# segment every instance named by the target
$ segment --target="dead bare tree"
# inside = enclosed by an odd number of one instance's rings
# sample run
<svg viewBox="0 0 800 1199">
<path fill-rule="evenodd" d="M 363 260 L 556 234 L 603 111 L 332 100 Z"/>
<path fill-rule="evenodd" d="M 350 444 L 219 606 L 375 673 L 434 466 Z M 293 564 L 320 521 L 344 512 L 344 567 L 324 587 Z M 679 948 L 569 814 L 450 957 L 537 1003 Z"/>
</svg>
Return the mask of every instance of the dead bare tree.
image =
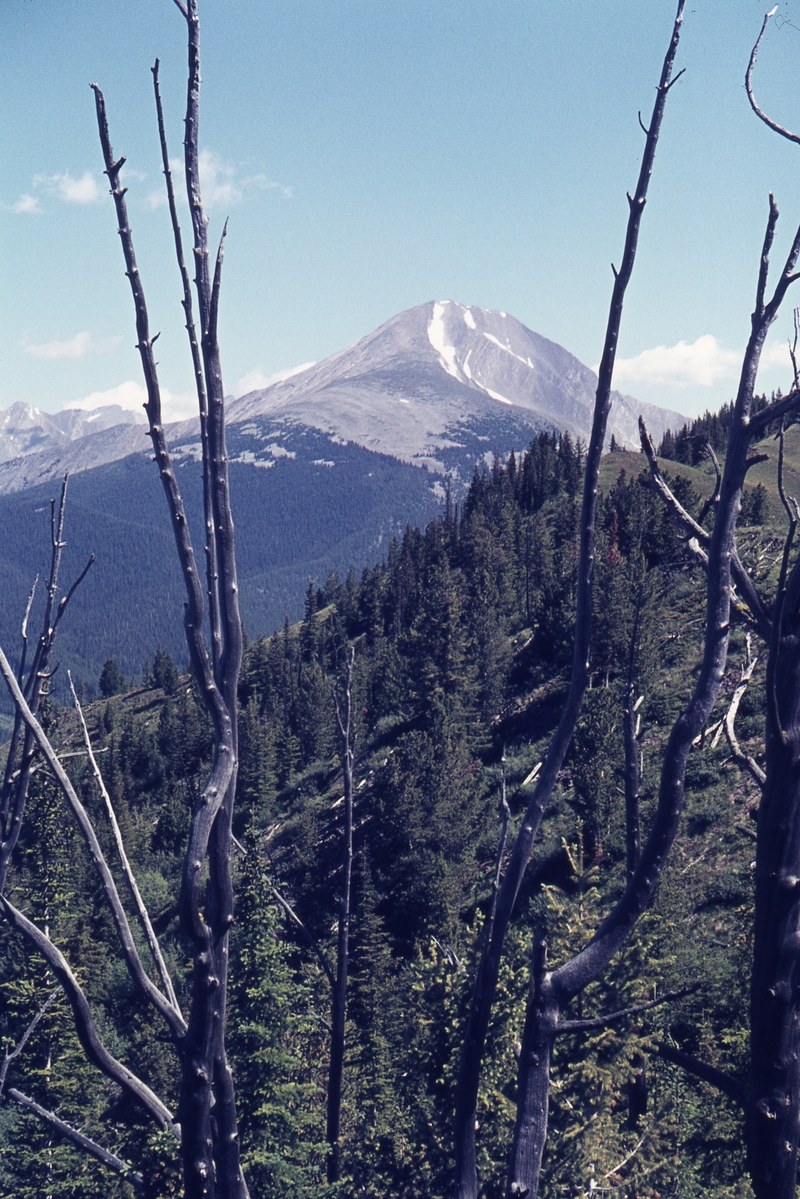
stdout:
<svg viewBox="0 0 800 1199">
<path fill-rule="evenodd" d="M 483 947 L 463 1037 L 458 1077 L 455 1125 L 455 1199 L 478 1199 L 475 1134 L 477 1098 L 485 1043 L 494 1000 L 504 939 L 544 811 L 551 797 L 579 717 L 588 682 L 599 468 L 611 403 L 611 384 L 625 294 L 632 273 L 642 217 L 668 92 L 678 77 L 672 75 L 683 18 L 684 0 L 680 0 L 662 70 L 649 127 L 645 129 L 645 148 L 635 194 L 628 197 L 630 210 L 621 269 L 613 268 L 615 278 L 604 346 L 599 369 L 592 430 L 587 454 L 581 512 L 575 638 L 570 688 L 560 721 L 550 744 L 532 796 L 525 811 L 497 897 L 493 921 Z"/>
<path fill-rule="evenodd" d="M 237 693 L 242 644 L 225 438 L 223 389 L 217 331 L 224 230 L 212 272 L 199 176 L 200 32 L 196 0 L 174 0 L 187 25 L 189 66 L 184 148 L 187 193 L 192 222 L 199 337 L 195 331 L 191 295 L 171 181 L 158 86 L 158 62 L 153 70 L 159 126 L 173 230 L 184 291 L 183 304 L 193 357 L 201 426 L 206 524 L 206 585 L 202 584 L 163 425 L 159 384 L 144 292 L 136 260 L 120 175 L 125 159 L 113 156 L 103 92 L 92 83 L 105 168 L 115 205 L 126 271 L 133 297 L 139 349 L 147 391 L 146 409 L 155 458 L 167 501 L 186 592 L 184 623 L 191 665 L 214 729 L 214 750 L 208 778 L 192 812 L 179 894 L 181 928 L 193 948 L 188 1021 L 181 1012 L 163 960 L 153 948 L 161 985 L 154 984 L 142 962 L 111 872 L 87 813 L 35 714 L 47 661 L 38 656 L 25 682 L 17 678 L 0 650 L 0 667 L 17 709 L 15 744 L 21 744 L 21 768 L 7 767 L 3 802 L 4 868 L 19 835 L 34 748 L 44 757 L 74 816 L 102 885 L 130 975 L 167 1027 L 178 1061 L 182 1086 L 176 1115 L 139 1079 L 109 1053 L 99 1035 L 87 999 L 69 964 L 47 935 L 0 893 L 3 915 L 45 959 L 71 1004 L 76 1029 L 87 1058 L 134 1097 L 160 1125 L 172 1129 L 180 1141 L 186 1199 L 246 1199 L 248 1193 L 241 1168 L 233 1080 L 225 1049 L 229 935 L 233 920 L 231 826 L 238 760 Z M 202 632 L 207 596 L 210 650 Z"/>
<path fill-rule="evenodd" d="M 694 692 L 670 732 L 661 767 L 658 804 L 650 832 L 622 896 L 582 951 L 553 971 L 547 971 L 546 946 L 541 935 L 534 942 L 531 987 L 520 1054 L 517 1117 L 509 1174 L 509 1195 L 536 1195 L 542 1154 L 546 1138 L 550 1056 L 558 1033 L 600 1027 L 618 1015 L 587 1021 L 562 1021 L 563 1009 L 607 968 L 614 955 L 622 948 L 640 916 L 650 904 L 675 837 L 682 812 L 686 764 L 690 750 L 706 724 L 718 695 L 726 665 L 731 613 L 732 564 L 736 556 L 735 531 L 745 477 L 749 467 L 763 456 L 748 453 L 753 437 L 771 421 L 800 404 L 800 394 L 796 390 L 753 415 L 753 402 L 758 366 L 766 335 L 796 274 L 795 267 L 800 251 L 800 226 L 770 301 L 766 300 L 769 255 L 778 215 L 772 196 L 761 260 L 755 307 L 730 428 L 726 458 L 713 498 L 714 525 L 711 535 L 693 521 L 692 534 L 702 536 L 707 583 L 705 633 L 702 660 Z M 785 590 L 786 564 L 793 535 L 793 527 L 785 550 L 780 586 Z M 654 463 L 654 454 L 642 422 L 642 443 L 649 460 Z M 793 849 L 797 868 L 794 878 L 800 877 L 800 848 Z M 797 572 L 795 607 L 800 600 L 800 568 Z M 761 1057 L 762 1065 L 774 1072 L 771 1057 Z M 800 715 L 800 690 L 794 700 Z M 627 756 L 635 748 L 626 743 Z M 667 487 L 656 468 L 662 487 Z"/>
<path fill-rule="evenodd" d="M 345 1024 L 348 986 L 353 852 L 353 783 L 354 761 L 353 698 L 353 672 L 356 648 L 351 645 L 341 694 L 341 698 L 334 689 L 334 703 L 341 740 L 341 758 L 344 789 L 341 870 L 337 938 L 336 976 L 331 989 L 331 1039 L 327 1103 L 326 1138 L 330 1147 L 327 1165 L 327 1179 L 330 1184 L 341 1179 L 341 1153 L 340 1138 L 342 1087 L 345 1052 Z"/>
<path fill-rule="evenodd" d="M 766 455 L 747 455 L 749 445 L 780 419 L 778 489 L 788 522 L 776 592 L 770 601 L 763 598 L 746 572 L 733 545 L 731 557 L 740 611 L 767 644 L 765 736 L 765 762 L 763 768 L 739 746 L 734 729 L 735 714 L 756 663 L 749 655 L 723 724 L 734 760 L 760 787 L 756 840 L 755 902 L 750 1010 L 750 1068 L 747 1086 L 684 1054 L 670 1057 L 685 1069 L 706 1078 L 740 1104 L 744 1114 L 748 1169 L 757 1199 L 795 1199 L 800 1135 L 800 961 L 797 948 L 800 925 L 800 628 L 800 561 L 792 554 L 800 511 L 796 500 L 786 495 L 783 477 L 784 439 L 783 418 L 800 404 L 795 351 L 790 345 L 794 380 L 789 394 L 741 423 L 741 415 L 747 416 L 746 397 L 752 398 L 757 362 L 746 356 L 736 407 L 736 444 L 729 444 L 725 467 L 734 456 L 741 472 Z M 800 228 L 771 301 L 764 302 L 768 257 L 778 215 L 773 197 L 763 255 L 758 299 L 748 351 L 761 345 L 789 284 L 800 276 L 795 267 L 800 251 Z M 699 558 L 711 554 L 708 534 L 678 503 L 661 477 L 650 440 L 645 437 L 642 444 L 649 458 L 653 483 L 687 532 Z M 753 68 L 773 10 L 767 14 L 749 60 L 744 84 L 753 110 L 775 132 L 800 145 L 800 138 L 767 116 L 756 103 L 752 85 Z M 712 501 L 717 510 L 725 495 L 718 485 Z"/>
<path fill-rule="evenodd" d="M 747 1085 L 685 1054 L 660 1046 L 661 1055 L 716 1086 L 740 1105 L 744 1114 L 748 1164 L 753 1190 L 760 1199 L 795 1199 L 800 1115 L 800 1045 L 797 1028 L 800 1011 L 800 971 L 797 952 L 800 905 L 797 880 L 800 876 L 800 560 L 789 566 L 798 516 L 797 504 L 786 496 L 783 484 L 783 432 L 781 428 L 778 472 L 779 490 L 789 521 L 775 597 L 769 606 L 752 590 L 758 602 L 746 608 L 753 625 L 768 643 L 764 768 L 739 745 L 734 726 L 737 710 L 758 659 L 749 656 L 723 722 L 734 762 L 754 780 L 761 792 L 757 818 L 755 896 L 750 1014 L 750 1071 Z M 663 482 L 649 441 L 644 440 L 654 481 L 682 524 L 704 551 L 703 535 Z M 750 420 L 750 428 L 740 434 L 747 441 L 762 434 L 769 419 L 800 405 L 800 392 L 797 388 Z M 800 230 L 792 251 L 798 256 Z M 763 456 L 746 458 L 746 466 Z"/>
</svg>

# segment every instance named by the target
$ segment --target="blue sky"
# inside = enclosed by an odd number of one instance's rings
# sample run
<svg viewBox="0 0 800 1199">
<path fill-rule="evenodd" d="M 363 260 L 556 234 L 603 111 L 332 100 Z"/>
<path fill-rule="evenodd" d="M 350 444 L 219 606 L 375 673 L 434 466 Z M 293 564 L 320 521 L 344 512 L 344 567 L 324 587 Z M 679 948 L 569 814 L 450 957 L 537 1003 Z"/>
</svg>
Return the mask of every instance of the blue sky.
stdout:
<svg viewBox="0 0 800 1199">
<path fill-rule="evenodd" d="M 505 310 L 593 366 L 600 355 L 614 260 L 621 255 L 627 206 L 643 144 L 636 111 L 648 114 L 674 14 L 673 0 L 573 0 L 569 5 L 515 0 L 201 0 L 204 81 L 201 132 L 212 237 L 230 216 L 220 329 L 226 390 L 237 394 L 280 373 L 340 350 L 405 308 L 434 298 Z M 130 216 L 173 416 L 187 410 L 191 379 L 158 157 L 150 69 L 158 54 L 173 158 L 181 155 L 185 54 L 184 21 L 169 0 L 4 0 L 0 8 L 2 320 L 0 324 L 0 408 L 21 400 L 53 412 L 66 406 L 140 402 L 141 380 L 113 208 L 102 177 L 90 80 L 105 90 L 115 150 L 127 156 Z M 687 70 L 670 97 L 623 326 L 615 384 L 632 395 L 694 414 L 730 398 L 747 332 L 770 189 L 782 212 L 775 263 L 800 221 L 800 149 L 771 134 L 750 112 L 742 84 L 745 66 L 764 14 L 765 0 L 689 0 L 678 64 Z M 761 52 L 754 84 L 761 104 L 783 123 L 800 129 L 800 0 L 781 0 Z M 762 386 L 787 388 L 792 295 L 767 351 Z"/>
</svg>

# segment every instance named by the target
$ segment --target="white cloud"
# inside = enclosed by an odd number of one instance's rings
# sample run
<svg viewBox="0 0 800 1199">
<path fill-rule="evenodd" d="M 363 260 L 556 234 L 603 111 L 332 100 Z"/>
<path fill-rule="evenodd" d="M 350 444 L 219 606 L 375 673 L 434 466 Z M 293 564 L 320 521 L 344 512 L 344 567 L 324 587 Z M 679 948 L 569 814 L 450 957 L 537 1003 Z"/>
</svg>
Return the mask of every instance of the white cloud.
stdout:
<svg viewBox="0 0 800 1199">
<path fill-rule="evenodd" d="M 200 151 L 199 162 L 200 184 L 205 207 L 210 211 L 216 208 L 230 208 L 242 201 L 242 187 L 236 181 L 236 169 L 232 165 L 224 163 L 220 157 L 208 149 Z"/>
<path fill-rule="evenodd" d="M 141 409 L 147 397 L 145 387 L 133 381 L 128 381 L 113 388 L 100 392 L 94 392 L 80 400 L 68 403 L 64 406 L 71 409 L 91 410 L 108 405 L 116 405 L 128 411 L 137 411 Z"/>
<path fill-rule="evenodd" d="M 260 366 L 244 375 L 239 381 L 233 393 L 237 398 L 250 392 L 265 389 L 273 384 L 292 377 L 314 366 L 316 362 L 309 362 L 296 367 L 281 370 L 269 376 L 265 376 Z"/>
<path fill-rule="evenodd" d="M 643 351 L 633 358 L 616 360 L 613 379 L 615 386 L 643 386 L 668 389 L 687 388 L 693 386 L 712 386 L 721 379 L 735 377 L 741 365 L 741 354 L 722 347 L 714 336 L 707 334 L 701 336 L 692 344 L 682 341 L 671 347 L 659 346 Z"/>
<path fill-rule="evenodd" d="M 788 347 L 788 340 L 783 341 L 773 341 L 764 346 L 759 364 L 763 367 L 772 367 L 783 368 L 787 373 L 787 387 L 791 377 L 791 360 Z M 800 354 L 797 358 L 800 362 Z"/>
<path fill-rule="evenodd" d="M 66 203 L 85 205 L 95 203 L 101 200 L 102 194 L 97 178 L 92 172 L 86 170 L 80 178 L 75 178 L 67 171 L 53 176 L 38 175 L 33 178 L 34 185 L 53 193 Z"/>
<path fill-rule="evenodd" d="M 712 334 L 701 335 L 693 344 L 682 341 L 671 347 L 660 346 L 645 350 L 633 358 L 616 360 L 613 379 L 615 387 L 647 388 L 677 390 L 693 387 L 711 387 L 721 381 L 738 379 L 742 364 L 743 352 L 725 349 Z M 781 368 L 787 372 L 787 387 L 791 378 L 791 363 L 786 342 L 772 340 L 765 346 L 761 356 L 760 365 L 762 369 Z"/>
<path fill-rule="evenodd" d="M 222 160 L 219 155 L 208 149 L 203 149 L 199 156 L 200 185 L 205 208 L 209 211 L 230 209 L 236 206 L 255 190 L 277 190 L 287 199 L 292 199 L 292 189 L 270 180 L 262 173 L 240 177 L 236 166 Z M 175 158 L 169 160 L 175 189 L 183 194 L 185 174 L 183 159 Z M 148 193 L 146 204 L 153 210 L 167 204 L 166 187 Z"/>
<path fill-rule="evenodd" d="M 109 405 L 116 405 L 128 411 L 140 412 L 147 398 L 147 393 L 144 385 L 131 380 L 107 390 L 93 393 L 79 400 L 68 403 L 65 407 L 75 409 L 90 410 Z M 174 394 L 162 386 L 161 390 L 162 414 L 165 422 L 184 420 L 197 414 L 197 397 L 189 393 Z"/>
<path fill-rule="evenodd" d="M 41 344 L 34 344 L 23 338 L 22 345 L 26 353 L 38 358 L 48 360 L 70 359 L 75 360 L 82 359 L 88 354 L 109 354 L 114 352 L 122 342 L 122 337 L 117 337 L 96 341 L 89 332 L 83 331 L 66 340 L 54 340 Z"/>
<path fill-rule="evenodd" d="M 43 212 L 38 198 L 26 193 L 21 195 L 14 204 L 10 206 L 11 210 L 18 214 L 37 214 Z"/>
</svg>

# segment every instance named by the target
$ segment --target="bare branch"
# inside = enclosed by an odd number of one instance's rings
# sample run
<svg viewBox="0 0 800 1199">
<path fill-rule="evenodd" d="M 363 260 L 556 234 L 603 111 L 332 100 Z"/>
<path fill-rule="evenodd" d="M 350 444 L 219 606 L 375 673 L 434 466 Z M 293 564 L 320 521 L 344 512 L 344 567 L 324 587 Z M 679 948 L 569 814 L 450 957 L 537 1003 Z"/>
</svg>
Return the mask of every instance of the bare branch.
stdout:
<svg viewBox="0 0 800 1199">
<path fill-rule="evenodd" d="M 72 1008 L 77 1035 L 89 1061 L 141 1103 L 154 1119 L 177 1134 L 177 1127 L 170 1111 L 152 1091 L 126 1067 L 112 1056 L 103 1044 L 97 1032 L 89 1006 L 82 989 L 63 955 L 48 937 L 30 921 L 4 896 L 0 896 L 0 909 L 9 921 L 41 954 L 57 978 Z"/>
<path fill-rule="evenodd" d="M 216 257 L 209 315 L 209 338 L 216 339 L 216 335 L 218 319 L 218 308 L 221 283 L 221 274 L 224 255 L 224 244 L 227 232 L 228 221 L 226 219 L 221 236 Z"/>
<path fill-rule="evenodd" d="M 28 597 L 21 627 L 21 637 L 22 647 L 20 663 L 18 671 L 18 680 L 22 686 L 25 670 L 25 662 L 28 644 L 27 628 L 31 610 L 39 578 L 38 573 L 35 578 Z"/>
<path fill-rule="evenodd" d="M 19 1056 L 43 1017 L 61 990 L 60 986 L 52 990 L 50 994 L 39 1008 L 20 1039 L 16 1044 L 13 1050 L 6 1048 L 3 1061 L 0 1067 L 0 1097 L 2 1097 L 5 1081 L 10 1063 Z"/>
<path fill-rule="evenodd" d="M 605 1028 L 630 1016 L 635 1015 L 676 999 L 684 997 L 698 988 L 691 987 L 667 993 L 656 999 L 615 1012 L 605 1016 L 589 1019 L 559 1022 L 556 1028 L 557 1034 L 579 1032 Z"/>
<path fill-rule="evenodd" d="M 770 18 L 774 15 L 775 9 L 765 15 L 761 30 L 751 53 L 745 77 L 745 83 L 748 99 L 755 114 L 771 129 L 791 142 L 800 145 L 800 137 L 771 119 L 758 105 L 755 99 L 752 86 L 752 75 L 759 49 L 767 28 Z"/>
<path fill-rule="evenodd" d="M 758 279 L 755 312 L 760 315 L 764 313 L 766 287 L 769 271 L 769 258 L 772 246 L 779 213 L 773 194 L 769 193 L 769 215 L 762 249 Z"/>
<path fill-rule="evenodd" d="M 734 725 L 739 706 L 749 683 L 758 660 L 757 658 L 750 659 L 748 634 L 748 664 L 742 669 L 739 683 L 735 689 L 727 712 L 724 718 L 724 728 L 733 759 L 741 767 L 749 772 L 759 787 L 763 787 L 766 781 L 765 773 L 752 757 L 742 750 L 735 733 Z"/>
<path fill-rule="evenodd" d="M 82 708 L 75 690 L 70 673 L 68 672 L 69 685 L 82 730 L 85 744 L 95 778 L 105 803 L 118 854 L 138 915 L 155 963 L 160 975 L 166 996 L 175 1011 L 180 1014 L 180 1009 L 173 985 L 145 904 L 140 892 L 128 858 L 112 802 L 96 760 Z"/>
<path fill-rule="evenodd" d="M 704 448 L 714 467 L 715 473 L 715 486 L 712 495 L 704 503 L 698 518 L 698 523 L 702 525 L 707 515 L 715 506 L 719 499 L 722 480 L 722 473 L 718 459 L 714 450 L 710 443 L 707 441 Z"/>
<path fill-rule="evenodd" d="M 646 1140 L 646 1135 L 643 1135 L 631 1151 L 619 1162 L 609 1170 L 604 1173 L 602 1177 L 604 1181 L 616 1174 L 634 1157 Z"/>
<path fill-rule="evenodd" d="M 679 502 L 663 477 L 659 468 L 653 443 L 642 417 L 638 419 L 641 447 L 647 459 L 650 470 L 651 480 L 655 489 L 684 527 L 703 547 L 708 545 L 710 536 L 700 523 L 694 519 L 691 515 Z"/>
<path fill-rule="evenodd" d="M 75 592 L 87 575 L 89 570 L 96 560 L 96 556 L 92 553 L 83 569 L 77 577 L 67 592 L 62 598 L 59 603 L 51 633 L 51 637 L 55 634 L 66 609 Z"/>
<path fill-rule="evenodd" d="M 291 905 L 274 885 L 270 884 L 270 889 L 274 897 L 289 917 L 301 931 L 315 954 L 331 986 L 335 985 L 334 975 L 317 941 L 298 916 Z"/>
<path fill-rule="evenodd" d="M 64 1121 L 54 1113 L 44 1108 L 35 1101 L 14 1088 L 8 1088 L 7 1095 L 20 1105 L 33 1112 L 57 1133 L 95 1158 L 108 1168 L 120 1174 L 139 1189 L 144 1189 L 144 1180 L 142 1175 L 132 1170 L 131 1166 L 68 1123 Z"/>
<path fill-rule="evenodd" d="M 690 1073 L 714 1086 L 743 1107 L 745 1102 L 744 1090 L 738 1082 L 731 1076 L 688 1055 L 666 1044 L 662 1043 L 650 1051 L 667 1061 L 679 1066 Z"/>
<path fill-rule="evenodd" d="M 644 422 L 640 416 L 639 423 L 641 447 L 647 459 L 654 488 L 690 536 L 689 547 L 703 564 L 707 565 L 707 558 L 703 552 L 710 543 L 710 535 L 683 507 L 674 495 L 660 471 L 653 444 Z M 742 562 L 734 545 L 731 560 L 731 576 L 749 614 L 762 636 L 768 640 L 771 635 L 771 619 Z M 692 546 L 692 538 L 697 544 Z"/>
<path fill-rule="evenodd" d="M 749 426 L 754 437 L 768 426 L 772 422 L 793 411 L 800 405 L 800 389 L 794 389 L 785 396 L 772 402 L 749 418 Z"/>
</svg>

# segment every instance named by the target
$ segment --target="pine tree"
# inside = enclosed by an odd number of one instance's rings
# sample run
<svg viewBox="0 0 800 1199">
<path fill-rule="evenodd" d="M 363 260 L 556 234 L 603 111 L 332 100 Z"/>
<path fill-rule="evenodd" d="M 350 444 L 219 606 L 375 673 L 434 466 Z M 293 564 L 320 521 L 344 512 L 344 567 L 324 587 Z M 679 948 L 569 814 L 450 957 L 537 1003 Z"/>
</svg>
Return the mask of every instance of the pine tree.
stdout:
<svg viewBox="0 0 800 1199">
<path fill-rule="evenodd" d="M 314 991 L 292 963 L 293 956 L 285 940 L 257 838 L 252 833 L 246 839 L 247 853 L 240 882 L 231 968 L 231 997 L 230 1050 L 237 1080 L 243 1160 L 252 1193 L 262 1199 L 294 1199 L 311 1194 L 324 1180 L 324 1076 L 319 1066 L 324 1055 L 321 1023 L 315 1012 Z"/>
</svg>

